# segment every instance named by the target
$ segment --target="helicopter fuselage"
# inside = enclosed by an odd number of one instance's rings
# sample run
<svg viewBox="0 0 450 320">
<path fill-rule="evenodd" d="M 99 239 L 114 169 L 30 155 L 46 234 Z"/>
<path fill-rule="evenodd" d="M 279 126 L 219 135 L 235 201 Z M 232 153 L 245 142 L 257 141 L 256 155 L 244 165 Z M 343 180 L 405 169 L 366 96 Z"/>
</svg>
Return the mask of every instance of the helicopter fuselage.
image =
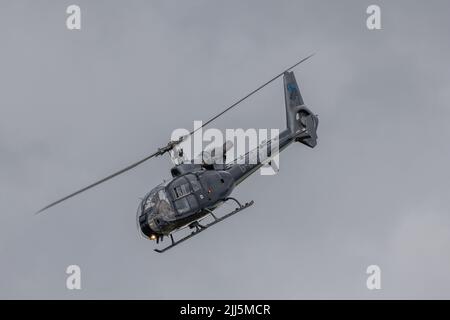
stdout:
<svg viewBox="0 0 450 320">
<path fill-rule="evenodd" d="M 266 162 L 276 154 L 271 154 L 270 145 L 275 142 L 272 140 L 265 143 L 266 157 L 262 158 L 259 151 L 262 146 L 248 152 L 239 160 L 235 160 L 229 164 L 215 164 L 209 165 L 189 163 L 177 165 L 171 169 L 172 180 L 158 186 L 148 193 L 141 202 L 138 209 L 138 222 L 141 233 L 152 240 L 158 240 L 178 229 L 200 219 L 214 210 L 224 202 L 230 195 L 235 187 L 260 168 Z M 279 152 L 295 141 L 304 142 L 301 138 L 302 132 L 293 133 L 287 128 L 276 137 Z M 250 160 L 256 158 L 255 164 Z"/>
<path fill-rule="evenodd" d="M 178 243 L 173 240 L 172 233 L 186 226 L 193 228 L 202 228 L 198 221 L 208 214 L 212 215 L 216 222 L 221 221 L 212 212 L 223 203 L 231 199 L 237 202 L 238 206 L 230 215 L 251 205 L 253 201 L 242 206 L 236 199 L 230 197 L 233 189 L 289 145 L 294 142 L 299 142 L 311 148 L 315 147 L 317 143 L 317 136 L 318 118 L 305 106 L 293 73 L 285 71 L 284 76 L 285 106 L 286 110 L 286 128 L 278 136 L 260 144 L 257 148 L 252 150 L 228 163 L 226 161 L 226 145 L 224 145 L 223 159 L 225 164 L 198 164 L 194 161 L 177 165 L 171 169 L 173 179 L 156 187 L 145 196 L 138 209 L 138 223 L 141 234 L 150 239 L 158 241 L 169 235 L 172 239 L 172 247 Z"/>
</svg>

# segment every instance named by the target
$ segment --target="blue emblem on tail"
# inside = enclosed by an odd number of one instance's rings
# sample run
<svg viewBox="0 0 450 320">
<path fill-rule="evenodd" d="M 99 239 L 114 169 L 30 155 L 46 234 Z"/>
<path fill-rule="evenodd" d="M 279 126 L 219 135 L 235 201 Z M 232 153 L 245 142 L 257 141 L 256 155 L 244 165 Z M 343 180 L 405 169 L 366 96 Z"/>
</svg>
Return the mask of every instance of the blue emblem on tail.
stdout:
<svg viewBox="0 0 450 320">
<path fill-rule="evenodd" d="M 295 84 L 290 83 L 288 84 L 287 85 L 287 89 L 289 93 L 289 96 L 290 100 L 294 100 L 298 95 L 298 90 Z"/>
</svg>

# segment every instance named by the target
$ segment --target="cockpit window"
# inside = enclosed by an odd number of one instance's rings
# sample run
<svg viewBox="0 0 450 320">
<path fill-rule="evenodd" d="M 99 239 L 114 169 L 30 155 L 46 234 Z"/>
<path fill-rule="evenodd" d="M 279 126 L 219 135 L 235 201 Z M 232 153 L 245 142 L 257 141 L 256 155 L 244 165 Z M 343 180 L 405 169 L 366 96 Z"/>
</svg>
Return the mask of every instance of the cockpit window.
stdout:
<svg viewBox="0 0 450 320">
<path fill-rule="evenodd" d="M 167 197 L 166 192 L 164 190 L 160 190 L 158 193 L 158 196 L 159 200 L 163 200 L 167 202 L 169 202 L 168 198 Z"/>
<path fill-rule="evenodd" d="M 163 183 L 152 190 L 146 195 L 142 201 L 141 208 L 141 212 L 146 212 L 150 210 L 155 214 L 161 214 L 169 216 L 175 214 L 172 207 L 171 202 L 168 198 L 165 189 L 165 184 Z"/>
<path fill-rule="evenodd" d="M 149 209 L 154 207 L 158 200 L 158 195 L 156 194 L 151 194 L 145 199 L 144 204 L 143 208 L 145 212 L 146 211 Z"/>
</svg>

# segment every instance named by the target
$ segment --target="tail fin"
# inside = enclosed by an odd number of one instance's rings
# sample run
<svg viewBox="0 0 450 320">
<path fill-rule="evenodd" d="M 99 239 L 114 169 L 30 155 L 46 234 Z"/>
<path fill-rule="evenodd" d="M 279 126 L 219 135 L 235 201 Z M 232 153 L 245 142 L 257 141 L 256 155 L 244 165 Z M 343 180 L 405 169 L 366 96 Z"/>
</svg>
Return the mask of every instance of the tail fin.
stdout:
<svg viewBox="0 0 450 320">
<path fill-rule="evenodd" d="M 295 140 L 304 144 L 312 148 L 317 144 L 317 135 L 318 119 L 305 105 L 298 86 L 293 72 L 285 72 L 283 77 L 284 83 L 285 102 L 287 127 L 293 135 L 296 135 Z"/>
</svg>

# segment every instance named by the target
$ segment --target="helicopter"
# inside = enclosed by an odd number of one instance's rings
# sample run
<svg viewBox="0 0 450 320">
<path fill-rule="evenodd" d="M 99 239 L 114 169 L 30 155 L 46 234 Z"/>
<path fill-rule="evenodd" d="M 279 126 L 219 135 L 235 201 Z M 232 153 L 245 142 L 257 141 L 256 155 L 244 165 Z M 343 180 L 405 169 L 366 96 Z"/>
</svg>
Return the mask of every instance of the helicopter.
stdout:
<svg viewBox="0 0 450 320">
<path fill-rule="evenodd" d="M 158 149 L 152 154 L 116 172 L 46 206 L 36 213 L 40 213 L 54 206 L 132 169 L 154 157 L 169 153 L 174 164 L 170 171 L 172 178 L 156 186 L 141 199 L 136 214 L 136 220 L 139 231 L 142 237 L 156 241 L 157 245 L 167 236 L 171 241 L 167 247 L 154 249 L 157 253 L 162 253 L 195 236 L 214 225 L 253 205 L 254 201 L 247 202 L 243 204 L 231 195 L 237 185 L 241 183 L 265 164 L 270 163 L 271 159 L 292 143 L 299 142 L 311 148 L 315 147 L 317 143 L 318 116 L 305 105 L 292 69 L 312 56 L 303 59 L 266 82 L 207 121 L 200 127 Z M 183 149 L 179 146 L 196 132 L 239 104 L 281 76 L 283 81 L 286 116 L 286 128 L 275 137 L 263 142 L 254 149 L 249 151 L 240 157 L 241 161 L 234 159 L 230 162 L 226 161 L 227 150 L 232 146 L 228 140 L 222 147 L 202 151 L 200 161 L 188 160 L 183 157 Z M 236 204 L 236 209 L 219 217 L 215 210 L 230 201 Z M 174 234 L 188 227 L 192 232 L 175 241 Z M 208 216 L 210 222 L 204 223 Z"/>
</svg>

